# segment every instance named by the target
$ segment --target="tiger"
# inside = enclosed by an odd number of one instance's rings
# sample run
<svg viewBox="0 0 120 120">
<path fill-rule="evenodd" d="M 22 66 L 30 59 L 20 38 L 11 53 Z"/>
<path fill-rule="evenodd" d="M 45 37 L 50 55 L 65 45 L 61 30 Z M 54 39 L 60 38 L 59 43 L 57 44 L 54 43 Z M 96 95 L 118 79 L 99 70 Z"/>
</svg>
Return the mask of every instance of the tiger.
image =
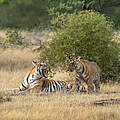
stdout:
<svg viewBox="0 0 120 120">
<path fill-rule="evenodd" d="M 88 93 L 95 92 L 93 91 L 98 92 L 100 91 L 100 69 L 96 62 L 91 62 L 87 60 L 81 60 L 81 58 L 80 57 L 76 58 L 76 59 L 71 56 L 69 56 L 69 61 L 68 66 L 67 68 L 69 72 L 73 72 L 74 73 L 73 76 L 73 80 L 74 82 L 70 91 L 71 92 L 73 92 L 77 87 L 79 90 L 79 85 L 81 85 L 81 82 L 84 81 L 87 85 L 88 89 Z M 86 91 L 85 88 L 84 90 Z M 95 87 L 95 91 L 94 89 Z M 83 87 L 84 89 L 84 86 Z"/>
<path fill-rule="evenodd" d="M 67 90 L 66 91 L 72 88 L 70 83 L 69 82 L 61 81 L 57 81 L 48 79 L 48 72 L 52 70 L 51 69 L 44 61 L 44 63 L 38 62 L 34 62 L 34 61 L 32 62 L 33 66 L 32 68 L 25 78 L 23 82 L 19 87 L 19 93 L 24 92 L 42 93 L 47 93 L 59 91 L 63 90 Z"/>
</svg>

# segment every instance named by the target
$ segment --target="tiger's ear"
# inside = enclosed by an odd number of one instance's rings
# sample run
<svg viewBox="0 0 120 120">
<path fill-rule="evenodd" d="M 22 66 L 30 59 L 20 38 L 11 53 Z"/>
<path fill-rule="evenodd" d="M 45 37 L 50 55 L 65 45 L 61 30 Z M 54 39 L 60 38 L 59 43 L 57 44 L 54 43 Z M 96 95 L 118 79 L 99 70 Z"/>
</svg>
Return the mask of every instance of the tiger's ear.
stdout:
<svg viewBox="0 0 120 120">
<path fill-rule="evenodd" d="M 79 55 L 76 59 L 80 61 L 81 59 L 81 57 Z"/>
<path fill-rule="evenodd" d="M 32 60 L 32 64 L 35 65 L 36 65 L 37 62 L 33 61 Z"/>
<path fill-rule="evenodd" d="M 43 61 L 42 63 L 41 61 L 41 65 L 46 66 L 47 64 L 47 63 Z"/>
</svg>

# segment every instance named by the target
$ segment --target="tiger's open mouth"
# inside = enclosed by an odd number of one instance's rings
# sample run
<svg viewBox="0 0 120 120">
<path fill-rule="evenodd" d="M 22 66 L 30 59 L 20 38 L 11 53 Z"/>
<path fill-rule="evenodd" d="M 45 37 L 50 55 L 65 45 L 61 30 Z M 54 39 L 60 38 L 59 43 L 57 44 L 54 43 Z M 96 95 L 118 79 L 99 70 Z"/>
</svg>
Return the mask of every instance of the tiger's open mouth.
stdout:
<svg viewBox="0 0 120 120">
<path fill-rule="evenodd" d="M 48 71 L 46 70 L 42 70 L 43 77 L 47 78 L 48 76 Z"/>
</svg>

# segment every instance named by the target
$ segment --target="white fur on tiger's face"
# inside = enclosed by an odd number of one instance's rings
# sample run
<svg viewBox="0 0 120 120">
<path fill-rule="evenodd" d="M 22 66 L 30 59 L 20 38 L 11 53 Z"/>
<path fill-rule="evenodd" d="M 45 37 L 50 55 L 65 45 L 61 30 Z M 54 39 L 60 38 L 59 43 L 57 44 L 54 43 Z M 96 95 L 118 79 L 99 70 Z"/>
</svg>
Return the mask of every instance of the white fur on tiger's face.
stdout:
<svg viewBox="0 0 120 120">
<path fill-rule="evenodd" d="M 98 65 L 94 62 L 90 62 L 87 60 L 82 60 L 79 58 L 75 59 L 71 57 L 69 60 L 68 69 L 69 72 L 73 72 L 73 70 L 75 74 L 74 77 L 75 75 L 74 82 L 71 92 L 72 91 L 74 91 L 76 86 L 75 83 L 76 85 L 78 80 L 79 81 L 81 85 L 81 81 L 82 79 L 85 83 L 86 81 L 86 83 L 88 87 L 88 92 L 94 91 L 94 84 L 95 86 L 95 90 L 97 93 L 100 89 L 100 69 Z"/>
<path fill-rule="evenodd" d="M 23 91 L 27 89 L 33 88 L 37 85 L 39 84 L 40 80 L 44 79 L 42 78 L 47 78 L 48 76 L 48 72 L 50 71 L 50 67 L 44 62 L 33 62 L 35 61 L 32 62 L 33 66 L 31 70 L 28 74 L 24 79 L 24 81 L 19 88 L 20 91 Z"/>
</svg>

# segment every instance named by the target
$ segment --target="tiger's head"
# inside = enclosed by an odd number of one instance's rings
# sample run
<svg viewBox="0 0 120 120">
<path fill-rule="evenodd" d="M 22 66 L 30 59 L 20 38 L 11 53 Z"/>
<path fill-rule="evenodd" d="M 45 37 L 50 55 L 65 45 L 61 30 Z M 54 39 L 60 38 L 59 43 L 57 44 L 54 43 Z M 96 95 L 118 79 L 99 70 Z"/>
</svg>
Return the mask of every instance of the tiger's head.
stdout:
<svg viewBox="0 0 120 120">
<path fill-rule="evenodd" d="M 73 58 L 72 56 L 69 56 L 69 60 L 68 67 L 67 71 L 72 72 L 75 70 L 76 70 L 77 66 L 77 65 L 79 62 L 81 58 L 79 55 L 77 58 Z"/>
<path fill-rule="evenodd" d="M 33 63 L 33 67 L 29 73 L 32 77 L 32 78 L 37 77 L 38 78 L 42 77 L 47 78 L 48 76 L 48 72 L 52 70 L 51 69 L 49 65 L 45 62 L 34 62 L 33 60 L 32 65 Z"/>
<path fill-rule="evenodd" d="M 41 78 L 47 78 L 48 76 L 48 72 L 52 70 L 51 69 L 49 65 L 47 63 L 43 62 L 33 62 L 35 61 L 32 62 L 33 66 L 32 68 L 24 79 L 24 81 L 19 88 L 20 90 L 21 91 L 22 91 L 30 87 L 34 87 L 38 82 L 39 81 L 43 79 Z"/>
</svg>

